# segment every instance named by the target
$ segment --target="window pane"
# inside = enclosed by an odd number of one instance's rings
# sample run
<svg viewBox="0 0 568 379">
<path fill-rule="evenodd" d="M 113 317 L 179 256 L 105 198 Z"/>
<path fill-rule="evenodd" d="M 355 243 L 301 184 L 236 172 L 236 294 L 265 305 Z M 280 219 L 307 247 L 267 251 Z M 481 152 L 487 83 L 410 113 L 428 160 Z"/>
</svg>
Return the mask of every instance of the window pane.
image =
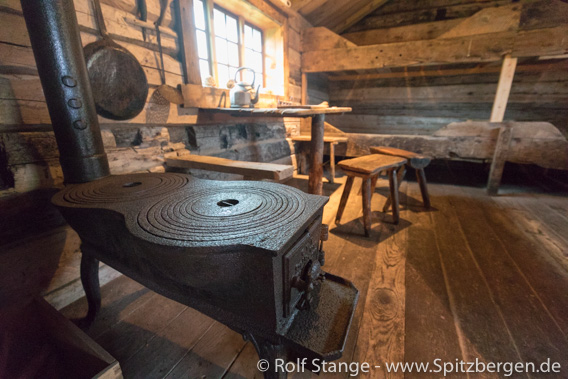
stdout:
<svg viewBox="0 0 568 379">
<path fill-rule="evenodd" d="M 251 68 L 253 68 L 253 69 L 257 74 L 262 73 L 263 66 L 262 63 L 262 54 L 258 52 L 254 52 L 253 55 L 253 63 Z"/>
<path fill-rule="evenodd" d="M 225 14 L 219 10 L 218 9 L 214 9 L 214 29 L 216 36 L 226 38 L 226 31 Z"/>
<path fill-rule="evenodd" d="M 205 78 L 208 78 L 206 77 L 211 76 L 210 71 L 209 64 L 207 60 L 199 59 L 199 64 L 201 77 L 202 79 L 202 83 L 205 84 Z"/>
<path fill-rule="evenodd" d="M 244 45 L 249 48 L 252 43 L 252 29 L 250 26 L 246 25 L 245 24 L 244 31 L 245 36 L 244 39 Z"/>
<path fill-rule="evenodd" d="M 229 75 L 230 79 L 236 80 L 235 79 L 235 75 L 237 68 L 235 67 L 229 67 Z M 237 82 L 241 81 L 240 74 L 236 79 Z"/>
<path fill-rule="evenodd" d="M 228 45 L 228 63 L 233 66 L 238 67 L 239 65 L 239 56 L 238 45 L 235 43 L 229 42 Z"/>
<path fill-rule="evenodd" d="M 221 87 L 226 88 L 228 80 L 230 79 L 228 70 L 228 66 L 220 64 L 218 66 L 218 71 L 219 79 L 218 86 Z"/>
<path fill-rule="evenodd" d="M 226 23 L 227 39 L 232 42 L 238 43 L 238 31 L 237 20 L 231 16 L 227 15 L 226 18 Z"/>
<path fill-rule="evenodd" d="M 224 64 L 228 64 L 227 47 L 227 42 L 225 39 L 218 37 L 217 36 L 215 41 L 216 47 L 216 57 L 218 62 Z"/>
<path fill-rule="evenodd" d="M 252 42 L 251 46 L 247 46 L 247 47 L 251 47 L 254 50 L 260 52 L 262 51 L 262 43 L 261 32 L 257 30 L 253 30 L 252 37 Z"/>
<path fill-rule="evenodd" d="M 195 0 L 194 3 L 194 13 L 195 25 L 197 29 L 200 29 L 205 30 L 206 28 L 204 10 L 204 5 L 202 1 L 200 0 Z"/>
<path fill-rule="evenodd" d="M 206 34 L 204 31 L 198 30 L 196 31 L 197 37 L 197 44 L 198 54 L 199 58 L 206 59 L 208 59 L 208 54 L 207 39 Z"/>
</svg>

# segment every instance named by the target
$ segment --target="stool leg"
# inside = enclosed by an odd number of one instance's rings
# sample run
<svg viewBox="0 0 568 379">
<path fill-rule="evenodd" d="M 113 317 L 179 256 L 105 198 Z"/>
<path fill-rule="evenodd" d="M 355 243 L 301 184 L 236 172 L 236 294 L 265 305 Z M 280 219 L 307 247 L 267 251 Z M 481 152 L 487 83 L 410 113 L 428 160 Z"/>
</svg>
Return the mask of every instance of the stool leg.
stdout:
<svg viewBox="0 0 568 379">
<path fill-rule="evenodd" d="M 347 179 L 342 195 L 336 217 L 336 223 L 339 223 L 345 208 L 349 194 L 351 190 L 353 184 L 354 178 L 353 176 L 348 176 Z"/>
<path fill-rule="evenodd" d="M 423 202 L 425 208 L 430 208 L 431 205 L 428 191 L 427 187 L 427 183 L 424 170 L 423 168 L 421 169 L 417 169 L 416 172 L 417 176 L 417 180 L 419 185 L 422 196 Z"/>
<path fill-rule="evenodd" d="M 399 188 L 402 182 L 406 172 L 406 165 L 402 165 L 398 170 L 397 177 L 397 189 Z M 385 213 L 389 210 L 392 200 L 391 202 L 391 197 L 390 194 L 383 208 L 383 213 Z"/>
<path fill-rule="evenodd" d="M 377 174 L 371 178 L 371 197 L 374 192 L 376 187 L 376 185 L 378 178 L 379 175 Z"/>
<path fill-rule="evenodd" d="M 399 196 L 398 183 L 397 170 L 393 169 L 389 171 L 389 178 L 390 196 L 392 200 L 392 205 L 393 221 L 394 225 L 399 223 Z"/>
<path fill-rule="evenodd" d="M 371 207 L 371 178 L 363 178 L 363 184 L 362 182 L 363 190 L 362 199 L 364 227 L 365 231 L 365 237 L 369 237 L 370 233 L 371 223 L 371 213 L 370 215 Z"/>
</svg>

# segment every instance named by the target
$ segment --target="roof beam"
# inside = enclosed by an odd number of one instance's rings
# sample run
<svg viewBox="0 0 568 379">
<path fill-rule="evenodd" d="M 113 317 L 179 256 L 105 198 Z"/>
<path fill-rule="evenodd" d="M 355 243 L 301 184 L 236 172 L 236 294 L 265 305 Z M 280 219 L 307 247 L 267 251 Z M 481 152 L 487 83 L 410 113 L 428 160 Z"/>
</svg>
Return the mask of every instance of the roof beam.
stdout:
<svg viewBox="0 0 568 379">
<path fill-rule="evenodd" d="M 507 53 L 514 57 L 525 57 L 547 55 L 560 55 L 568 53 L 568 41 L 565 37 L 568 32 L 568 26 L 562 26 L 553 28 L 514 32 L 503 32 L 452 38 L 363 46 L 304 52 L 302 56 L 302 72 L 329 72 L 351 70 L 359 70 L 409 66 L 498 61 Z M 317 47 L 317 41 L 304 41 L 309 43 Z"/>
</svg>

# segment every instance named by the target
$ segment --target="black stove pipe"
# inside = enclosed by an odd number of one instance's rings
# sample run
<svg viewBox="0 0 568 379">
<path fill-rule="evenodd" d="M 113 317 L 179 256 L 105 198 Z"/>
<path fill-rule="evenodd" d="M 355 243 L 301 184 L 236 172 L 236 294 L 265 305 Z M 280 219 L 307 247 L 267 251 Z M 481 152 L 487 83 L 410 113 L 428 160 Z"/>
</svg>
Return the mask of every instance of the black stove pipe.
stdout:
<svg viewBox="0 0 568 379">
<path fill-rule="evenodd" d="M 107 157 L 105 153 L 85 62 L 73 0 L 21 0 L 22 8 L 55 135 L 60 153 L 60 161 L 66 183 L 79 183 L 92 181 L 110 175 Z"/>
</svg>

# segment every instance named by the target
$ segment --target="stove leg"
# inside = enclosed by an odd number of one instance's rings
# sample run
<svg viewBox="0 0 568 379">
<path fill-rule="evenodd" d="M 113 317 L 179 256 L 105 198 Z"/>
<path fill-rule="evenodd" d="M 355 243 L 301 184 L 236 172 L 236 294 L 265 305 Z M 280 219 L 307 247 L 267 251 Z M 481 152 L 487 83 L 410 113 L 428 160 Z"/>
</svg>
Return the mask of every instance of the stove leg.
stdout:
<svg viewBox="0 0 568 379">
<path fill-rule="evenodd" d="M 287 379 L 287 372 L 283 368 L 288 361 L 287 358 L 287 350 L 285 346 L 281 344 L 275 344 L 268 340 L 249 334 L 242 335 L 245 340 L 250 340 L 253 344 L 259 356 L 259 360 L 257 368 L 264 374 L 264 379 Z"/>
<path fill-rule="evenodd" d="M 87 327 L 93 322 L 101 306 L 101 298 L 99 278 L 99 260 L 84 252 L 82 254 L 80 271 L 82 284 L 85 292 L 88 303 L 88 312 L 86 317 L 83 321 Z"/>
</svg>

